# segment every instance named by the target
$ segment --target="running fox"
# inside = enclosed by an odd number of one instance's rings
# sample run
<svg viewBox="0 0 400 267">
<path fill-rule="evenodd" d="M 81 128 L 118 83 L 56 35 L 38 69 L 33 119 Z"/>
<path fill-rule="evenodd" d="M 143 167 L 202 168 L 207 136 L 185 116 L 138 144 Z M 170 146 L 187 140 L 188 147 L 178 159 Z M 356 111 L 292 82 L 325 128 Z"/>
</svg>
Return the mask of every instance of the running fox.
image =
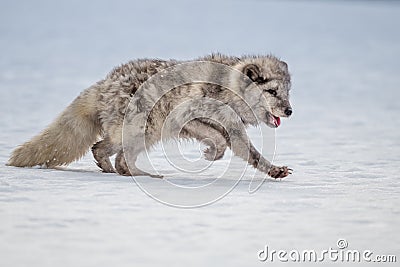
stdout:
<svg viewBox="0 0 400 267">
<path fill-rule="evenodd" d="M 149 139 L 145 145 L 135 145 L 133 160 L 144 150 L 162 139 L 160 130 L 167 116 L 185 99 L 193 99 L 207 97 L 229 106 L 239 118 L 229 116 L 216 104 L 208 104 L 206 112 L 218 118 L 218 121 L 205 117 L 193 119 L 183 125 L 179 133 L 179 137 L 196 139 L 208 146 L 203 155 L 208 160 L 217 160 L 223 157 L 226 148 L 230 147 L 235 155 L 240 157 L 259 170 L 275 178 L 284 178 L 292 172 L 287 166 L 280 167 L 274 166 L 261 155 L 250 142 L 245 131 L 236 125 L 240 123 L 245 126 L 254 125 L 262 122 L 273 128 L 280 126 L 280 117 L 288 117 L 293 113 L 289 102 L 290 78 L 287 64 L 272 55 L 264 56 L 251 56 L 233 57 L 220 54 L 213 54 L 198 59 L 198 61 L 222 64 L 245 77 L 251 82 L 245 84 L 240 76 L 229 73 L 216 74 L 229 82 L 230 89 L 215 84 L 201 83 L 184 84 L 166 93 L 148 116 L 145 131 Z M 102 80 L 85 90 L 42 132 L 14 150 L 8 162 L 9 166 L 28 167 L 39 165 L 50 168 L 68 164 L 80 158 L 91 148 L 94 157 L 102 171 L 107 173 L 116 172 L 122 175 L 145 175 L 160 177 L 144 172 L 133 164 L 129 169 L 124 154 L 122 142 L 123 123 L 129 103 L 141 86 L 153 76 L 184 61 L 151 59 L 138 59 L 117 67 Z M 116 153 L 115 169 L 108 158 Z M 209 68 L 210 75 L 215 75 L 215 69 Z M 144 95 L 139 101 L 146 101 Z M 224 121 L 224 126 L 217 122 Z"/>
</svg>

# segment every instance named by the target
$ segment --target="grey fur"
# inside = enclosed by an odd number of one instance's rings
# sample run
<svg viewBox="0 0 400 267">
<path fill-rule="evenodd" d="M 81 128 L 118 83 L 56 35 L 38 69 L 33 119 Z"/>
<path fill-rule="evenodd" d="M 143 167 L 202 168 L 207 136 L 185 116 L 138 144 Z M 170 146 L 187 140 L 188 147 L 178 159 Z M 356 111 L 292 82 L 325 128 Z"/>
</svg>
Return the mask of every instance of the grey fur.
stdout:
<svg viewBox="0 0 400 267">
<path fill-rule="evenodd" d="M 204 152 L 206 160 L 217 160 L 223 157 L 226 147 L 231 147 L 234 153 L 256 168 L 275 178 L 281 178 L 290 174 L 290 168 L 273 166 L 254 148 L 240 123 L 245 126 L 256 125 L 260 121 L 271 127 L 276 127 L 273 117 L 288 117 L 287 109 L 291 109 L 289 101 L 290 77 L 287 64 L 273 56 L 255 56 L 231 57 L 218 54 L 213 54 L 197 60 L 224 64 L 246 75 L 258 85 L 242 79 L 234 73 L 217 73 L 211 67 L 208 71 L 212 75 L 218 75 L 218 79 L 226 81 L 234 88 L 234 92 L 217 85 L 196 83 L 183 85 L 167 93 L 157 104 L 147 118 L 146 131 L 146 146 L 150 146 L 161 140 L 161 128 L 168 114 L 184 100 L 202 100 L 198 103 L 204 111 L 204 117 L 189 121 L 180 131 L 178 137 L 197 139 L 210 147 Z M 93 144 L 92 151 L 99 167 L 105 172 L 117 172 L 122 175 L 151 175 L 140 170 L 131 164 L 129 169 L 125 160 L 122 143 L 123 120 L 129 103 L 139 87 L 155 74 L 183 62 L 172 60 L 139 59 L 117 67 L 104 79 L 87 89 L 43 132 L 18 148 L 11 155 L 8 165 L 23 167 L 39 165 L 50 167 L 67 164 L 81 157 Z M 228 116 L 220 111 L 221 106 L 202 99 L 214 99 L 234 110 L 238 117 Z M 128 148 L 133 150 L 133 162 L 146 147 L 140 145 Z M 146 103 L 146 97 L 155 97 L 143 95 L 134 107 L 139 112 Z M 177 124 L 183 121 L 183 117 L 189 117 L 191 113 L 187 111 L 173 118 Z M 116 153 L 115 171 L 108 157 Z M 224 125 L 220 125 L 217 121 L 224 121 Z M 209 119 L 216 115 L 217 120 Z M 99 138 L 103 139 L 94 144 Z M 193 102 L 194 109 L 197 102 Z"/>
</svg>

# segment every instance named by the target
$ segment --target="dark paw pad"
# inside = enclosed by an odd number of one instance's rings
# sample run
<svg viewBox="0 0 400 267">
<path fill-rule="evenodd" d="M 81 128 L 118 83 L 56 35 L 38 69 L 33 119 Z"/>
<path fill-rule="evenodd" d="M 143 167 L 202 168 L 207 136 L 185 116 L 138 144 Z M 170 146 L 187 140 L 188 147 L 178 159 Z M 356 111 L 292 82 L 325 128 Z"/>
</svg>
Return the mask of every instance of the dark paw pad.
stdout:
<svg viewBox="0 0 400 267">
<path fill-rule="evenodd" d="M 283 178 L 293 173 L 291 172 L 294 171 L 286 166 L 279 167 L 277 166 L 273 166 L 269 169 L 268 174 L 268 175 L 275 179 L 279 178 Z"/>
</svg>

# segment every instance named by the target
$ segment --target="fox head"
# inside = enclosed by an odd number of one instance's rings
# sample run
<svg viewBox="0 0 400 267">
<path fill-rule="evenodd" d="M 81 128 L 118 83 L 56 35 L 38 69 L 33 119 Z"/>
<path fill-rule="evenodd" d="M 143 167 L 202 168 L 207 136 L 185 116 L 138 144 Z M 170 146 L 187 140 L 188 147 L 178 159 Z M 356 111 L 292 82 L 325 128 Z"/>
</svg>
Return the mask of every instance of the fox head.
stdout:
<svg viewBox="0 0 400 267">
<path fill-rule="evenodd" d="M 242 96 L 253 112 L 257 119 L 265 123 L 269 126 L 275 128 L 280 125 L 280 117 L 289 117 L 292 113 L 292 109 L 289 100 L 289 93 L 291 85 L 287 64 L 272 56 L 265 56 L 263 57 L 244 57 L 239 64 L 238 70 L 248 77 L 248 81 L 242 90 Z"/>
</svg>

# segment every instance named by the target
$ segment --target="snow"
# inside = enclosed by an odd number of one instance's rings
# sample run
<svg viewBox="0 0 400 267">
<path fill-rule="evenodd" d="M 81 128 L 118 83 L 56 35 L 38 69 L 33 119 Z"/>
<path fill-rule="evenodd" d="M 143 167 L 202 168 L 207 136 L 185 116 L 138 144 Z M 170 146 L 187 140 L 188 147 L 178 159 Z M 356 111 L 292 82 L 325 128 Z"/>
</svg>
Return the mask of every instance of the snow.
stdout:
<svg viewBox="0 0 400 267">
<path fill-rule="evenodd" d="M 325 249 L 336 246 L 338 238 L 346 238 L 350 249 L 371 250 L 376 254 L 393 254 L 400 258 L 400 186 L 399 182 L 400 150 L 399 90 L 400 50 L 400 6 L 394 1 L 207 1 L 196 2 L 180 1 L 86 1 L 4 1 L 0 3 L 0 49 L 2 53 L 0 67 L 0 255 L 2 266 L 254 266 L 275 263 L 261 263 L 256 254 L 267 245 L 273 249 Z M 266 180 L 253 195 L 248 192 L 251 179 L 247 176 L 226 196 L 213 204 L 193 209 L 176 208 L 159 203 L 145 194 L 131 178 L 99 173 L 90 154 L 67 167 L 56 170 L 35 168 L 25 169 L 4 166 L 11 151 L 44 128 L 85 88 L 104 77 L 114 66 L 138 57 L 152 57 L 186 59 L 198 57 L 214 51 L 235 55 L 250 53 L 261 54 L 272 53 L 287 61 L 293 77 L 292 98 L 294 112 L 292 118 L 283 120 L 276 132 L 276 163 L 292 167 L 295 173 L 281 181 Z M 168 176 L 169 181 L 189 186 L 211 182 L 219 169 L 217 164 L 201 175 L 182 174 Z M 188 157 L 198 158 L 198 146 L 193 144 Z M 156 180 L 145 177 L 139 182 L 153 186 Z M 221 182 L 224 186 L 232 184 L 236 176 Z M 153 154 L 156 161 L 162 160 L 157 149 Z M 158 184 L 160 191 L 167 194 L 163 184 Z"/>
</svg>

